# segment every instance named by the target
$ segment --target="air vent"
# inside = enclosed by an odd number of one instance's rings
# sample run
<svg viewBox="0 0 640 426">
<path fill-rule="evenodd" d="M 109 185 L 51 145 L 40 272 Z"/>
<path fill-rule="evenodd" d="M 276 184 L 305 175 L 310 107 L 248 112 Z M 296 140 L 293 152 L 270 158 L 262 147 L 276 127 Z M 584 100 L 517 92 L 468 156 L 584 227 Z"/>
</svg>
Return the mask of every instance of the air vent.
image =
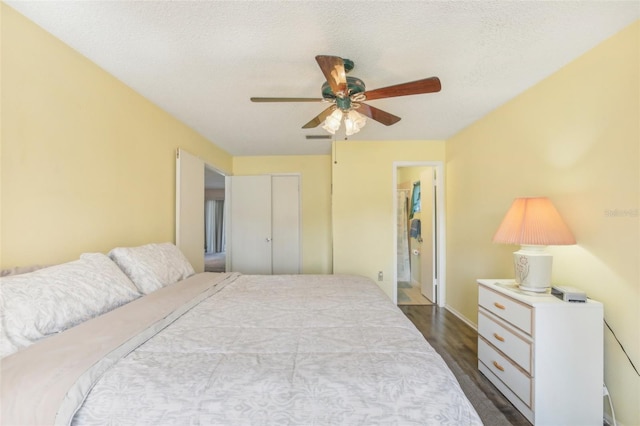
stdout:
<svg viewBox="0 0 640 426">
<path fill-rule="evenodd" d="M 309 140 L 331 139 L 333 137 L 330 135 L 305 135 L 306 139 Z"/>
</svg>

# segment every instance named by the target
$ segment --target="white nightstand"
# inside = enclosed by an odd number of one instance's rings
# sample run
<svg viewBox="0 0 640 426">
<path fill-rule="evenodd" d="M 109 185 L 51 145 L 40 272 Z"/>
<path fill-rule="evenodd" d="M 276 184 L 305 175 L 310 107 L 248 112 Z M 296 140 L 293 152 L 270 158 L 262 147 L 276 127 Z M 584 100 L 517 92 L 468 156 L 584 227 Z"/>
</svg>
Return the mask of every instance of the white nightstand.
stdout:
<svg viewBox="0 0 640 426">
<path fill-rule="evenodd" d="M 479 279 L 478 316 L 478 368 L 513 404 L 529 420 L 536 425 L 603 425 L 603 307 L 601 303 L 589 300 L 585 303 L 565 302 L 547 293 L 536 293 L 519 290 L 513 280 L 495 279 Z"/>
</svg>

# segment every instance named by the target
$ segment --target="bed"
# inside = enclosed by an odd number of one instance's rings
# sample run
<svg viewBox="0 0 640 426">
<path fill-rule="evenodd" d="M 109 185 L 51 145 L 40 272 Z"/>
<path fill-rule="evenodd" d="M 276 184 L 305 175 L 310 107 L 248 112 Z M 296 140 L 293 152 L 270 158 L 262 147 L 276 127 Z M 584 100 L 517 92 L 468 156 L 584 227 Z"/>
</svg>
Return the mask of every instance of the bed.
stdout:
<svg viewBox="0 0 640 426">
<path fill-rule="evenodd" d="M 283 275 L 267 276 L 220 273 L 194 273 L 180 252 L 170 244 L 115 249 L 107 255 L 83 255 L 71 274 L 79 283 L 69 284 L 69 271 L 63 265 L 3 279 L 0 303 L 2 318 L 1 402 L 3 424 L 234 425 L 261 424 L 329 425 L 419 424 L 480 425 L 480 419 L 445 363 L 408 319 L 394 306 L 374 282 L 364 277 L 344 275 Z M 56 294 L 44 302 L 64 313 L 91 297 L 105 299 L 104 293 L 120 288 L 104 307 L 84 308 L 42 328 L 43 303 L 29 312 L 28 300 L 42 296 L 44 286 L 51 286 Z M 31 341 L 21 341 L 15 334 L 34 335 L 19 321 L 36 323 L 40 330 Z M 83 296 L 67 303 L 57 286 Z M 81 289 L 89 284 L 91 296 Z"/>
</svg>

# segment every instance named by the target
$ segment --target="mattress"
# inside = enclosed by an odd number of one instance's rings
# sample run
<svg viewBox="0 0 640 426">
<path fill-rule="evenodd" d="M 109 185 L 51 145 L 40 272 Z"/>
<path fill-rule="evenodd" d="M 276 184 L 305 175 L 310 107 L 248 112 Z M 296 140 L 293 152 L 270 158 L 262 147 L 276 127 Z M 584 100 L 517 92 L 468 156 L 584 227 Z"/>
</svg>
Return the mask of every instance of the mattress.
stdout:
<svg viewBox="0 0 640 426">
<path fill-rule="evenodd" d="M 284 275 L 268 276 L 202 273 L 164 288 L 3 359 L 3 418 L 40 424 L 47 423 L 83 425 L 111 424 L 126 425 L 179 425 L 192 424 L 225 425 L 268 424 L 327 425 L 417 424 L 478 425 L 482 422 L 445 363 L 414 326 L 372 281 L 363 277 L 343 275 Z M 39 365 L 35 372 L 29 362 Z"/>
</svg>

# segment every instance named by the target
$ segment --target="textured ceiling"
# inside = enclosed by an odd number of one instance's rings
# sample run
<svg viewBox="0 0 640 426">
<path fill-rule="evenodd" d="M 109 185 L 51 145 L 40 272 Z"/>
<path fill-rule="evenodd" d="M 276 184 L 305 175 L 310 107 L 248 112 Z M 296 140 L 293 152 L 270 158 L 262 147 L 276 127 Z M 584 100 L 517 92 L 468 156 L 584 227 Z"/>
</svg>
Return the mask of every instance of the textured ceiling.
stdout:
<svg viewBox="0 0 640 426">
<path fill-rule="evenodd" d="M 319 103 L 250 103 L 249 97 L 319 97 L 324 78 L 314 58 L 318 54 L 341 56 L 356 62 L 352 75 L 363 79 L 369 90 L 437 75 L 442 80 L 442 92 L 371 101 L 371 105 L 403 118 L 400 122 L 388 128 L 372 120 L 350 140 L 441 140 L 449 137 L 549 75 L 640 17 L 640 1 L 623 1 L 377 1 L 199 1 L 87 1 L 5 2 L 144 96 L 233 155 L 324 154 L 330 152 L 330 140 L 305 140 L 305 135 L 327 134 L 320 127 L 309 130 L 300 128 L 327 106 Z M 339 131 L 334 138 L 343 139 L 345 134 Z"/>
</svg>

